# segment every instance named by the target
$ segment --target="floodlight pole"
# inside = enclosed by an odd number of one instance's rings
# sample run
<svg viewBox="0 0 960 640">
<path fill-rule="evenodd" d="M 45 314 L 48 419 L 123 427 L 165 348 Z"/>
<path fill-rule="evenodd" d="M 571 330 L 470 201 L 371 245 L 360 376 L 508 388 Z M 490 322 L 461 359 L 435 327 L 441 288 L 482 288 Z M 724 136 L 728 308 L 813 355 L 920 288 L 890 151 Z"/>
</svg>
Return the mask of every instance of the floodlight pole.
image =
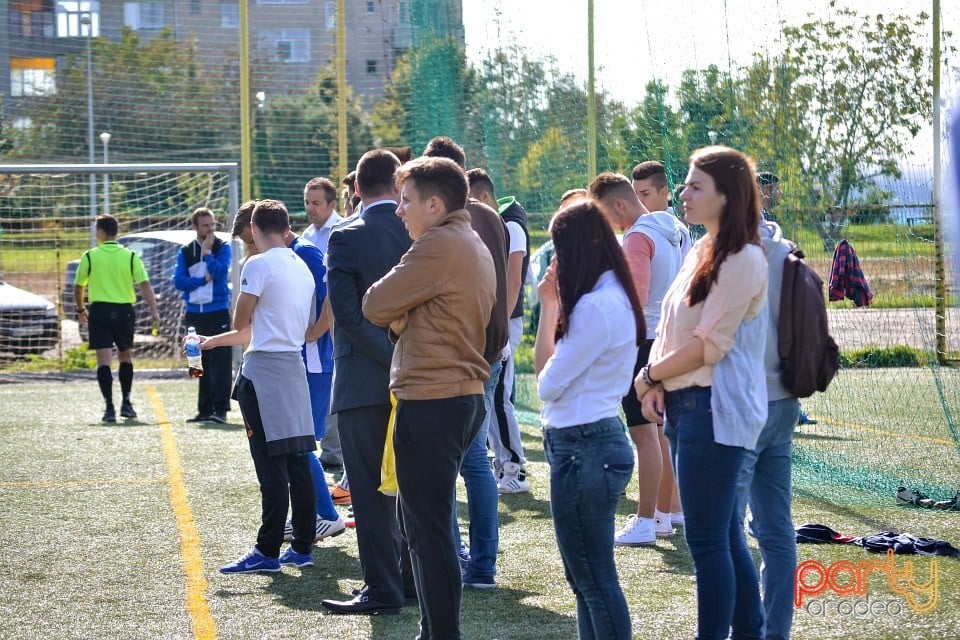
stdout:
<svg viewBox="0 0 960 640">
<path fill-rule="evenodd" d="M 109 164 L 109 152 L 108 152 L 111 135 L 109 132 L 102 132 L 99 137 L 103 145 L 103 161 L 104 165 Z M 110 213 L 109 175 L 108 173 L 103 173 L 104 199 L 104 213 Z"/>
<path fill-rule="evenodd" d="M 935 277 L 935 337 L 936 359 L 941 364 L 945 364 L 947 347 L 946 338 L 946 276 L 943 235 L 943 226 L 940 219 L 941 207 L 941 117 L 940 101 L 941 81 L 941 57 L 940 0 L 933 0 L 932 15 L 933 40 L 932 67 L 933 108 L 932 112 L 933 136 L 933 210 Z"/>
<path fill-rule="evenodd" d="M 92 15 L 89 11 L 81 16 L 79 21 L 81 27 L 86 26 L 87 89 L 88 151 L 88 163 L 95 164 L 94 121 L 94 114 L 92 84 L 92 57 L 91 46 L 93 27 Z M 96 184 L 96 178 L 94 174 L 90 174 L 89 181 L 90 241 L 90 246 L 95 247 L 97 243 L 96 238 Z"/>
</svg>

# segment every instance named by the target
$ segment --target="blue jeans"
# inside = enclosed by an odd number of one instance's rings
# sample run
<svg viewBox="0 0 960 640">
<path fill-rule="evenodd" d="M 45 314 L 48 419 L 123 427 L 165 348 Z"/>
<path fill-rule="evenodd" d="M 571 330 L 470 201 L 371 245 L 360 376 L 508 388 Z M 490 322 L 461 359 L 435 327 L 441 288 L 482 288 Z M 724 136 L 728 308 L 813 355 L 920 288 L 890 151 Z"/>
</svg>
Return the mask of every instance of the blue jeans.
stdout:
<svg viewBox="0 0 960 640">
<path fill-rule="evenodd" d="M 685 519 L 684 534 L 695 565 L 698 614 L 697 640 L 761 639 L 763 620 L 757 575 L 746 542 L 742 524 L 737 508 L 737 487 L 746 454 L 745 448 L 720 445 L 714 441 L 712 412 L 710 407 L 711 391 L 709 387 L 691 387 L 666 393 L 666 408 L 669 425 L 668 434 L 675 457 L 678 483 Z"/>
<path fill-rule="evenodd" d="M 634 461 L 633 451 L 622 421 L 617 417 L 610 417 L 593 423 L 544 431 L 544 450 L 550 466 L 551 509 L 558 546 L 563 561 L 566 578 L 576 596 L 578 633 L 579 640 L 609 640 L 628 639 L 632 637 L 629 610 L 619 582 L 613 552 L 615 514 L 620 496 L 632 476 Z"/>
<path fill-rule="evenodd" d="M 766 619 L 764 636 L 765 640 L 789 640 L 794 611 L 793 598 L 794 576 L 797 564 L 795 533 L 791 512 L 791 460 L 793 433 L 799 417 L 800 407 L 796 398 L 786 398 L 768 403 L 768 419 L 761 433 L 755 450 L 747 452 L 738 487 L 738 517 L 742 524 L 748 502 L 751 510 L 750 532 L 757 538 L 762 558 L 761 581 L 763 588 L 763 606 Z"/>
<path fill-rule="evenodd" d="M 499 360 L 491 366 L 491 375 L 484 384 L 484 395 L 483 399 L 486 415 L 479 432 L 464 454 L 460 470 L 466 489 L 469 519 L 470 560 L 464 576 L 465 582 L 491 578 L 496 574 L 495 566 L 499 542 L 498 519 L 498 492 L 497 483 L 487 457 L 487 438 L 492 409 L 493 396 L 503 363 Z M 461 545 L 461 541 L 455 501 L 454 503 L 453 527 L 457 550 Z"/>
</svg>

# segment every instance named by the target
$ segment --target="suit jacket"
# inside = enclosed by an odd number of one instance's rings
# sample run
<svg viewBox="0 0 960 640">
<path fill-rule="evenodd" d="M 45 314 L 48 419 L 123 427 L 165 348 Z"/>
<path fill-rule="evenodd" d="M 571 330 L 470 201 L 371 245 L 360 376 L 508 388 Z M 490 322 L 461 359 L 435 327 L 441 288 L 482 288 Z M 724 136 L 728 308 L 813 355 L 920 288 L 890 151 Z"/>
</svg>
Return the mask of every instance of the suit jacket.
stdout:
<svg viewBox="0 0 960 640">
<path fill-rule="evenodd" d="M 394 347 L 388 338 L 386 329 L 370 323 L 362 314 L 362 299 L 369 286 L 381 278 L 397 264 L 412 242 L 393 205 L 382 204 L 363 211 L 362 216 L 334 229 L 330 236 L 327 254 L 327 274 L 328 294 L 334 318 L 334 360 L 335 372 L 331 408 L 334 412 L 389 403 L 389 373 Z"/>
</svg>

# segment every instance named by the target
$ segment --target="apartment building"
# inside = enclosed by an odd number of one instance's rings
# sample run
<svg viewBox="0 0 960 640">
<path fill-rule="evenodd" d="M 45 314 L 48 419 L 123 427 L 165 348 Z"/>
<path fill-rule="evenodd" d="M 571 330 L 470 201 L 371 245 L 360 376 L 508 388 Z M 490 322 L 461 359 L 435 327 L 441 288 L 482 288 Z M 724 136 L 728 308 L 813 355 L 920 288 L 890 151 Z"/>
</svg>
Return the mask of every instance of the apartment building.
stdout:
<svg viewBox="0 0 960 640">
<path fill-rule="evenodd" d="M 0 72 L 0 89 L 4 110 L 10 120 L 29 117 L 27 101 L 56 92 L 56 71 L 68 54 L 84 55 L 89 37 L 118 38 L 125 25 L 147 39 L 169 26 L 179 40 L 194 42 L 202 64 L 212 69 L 237 64 L 239 45 L 239 5 L 237 0 L 0 0 L 0 36 Z M 250 54 L 253 71 L 251 90 L 267 95 L 297 91 L 313 82 L 318 71 L 334 61 L 337 1 L 331 0 L 248 0 Z M 462 6 L 460 0 L 345 0 L 347 80 L 356 96 L 361 96 L 368 105 L 381 95 L 399 56 L 419 38 L 410 16 L 413 10 L 419 11 L 435 30 L 439 19 L 447 32 L 463 43 Z"/>
</svg>

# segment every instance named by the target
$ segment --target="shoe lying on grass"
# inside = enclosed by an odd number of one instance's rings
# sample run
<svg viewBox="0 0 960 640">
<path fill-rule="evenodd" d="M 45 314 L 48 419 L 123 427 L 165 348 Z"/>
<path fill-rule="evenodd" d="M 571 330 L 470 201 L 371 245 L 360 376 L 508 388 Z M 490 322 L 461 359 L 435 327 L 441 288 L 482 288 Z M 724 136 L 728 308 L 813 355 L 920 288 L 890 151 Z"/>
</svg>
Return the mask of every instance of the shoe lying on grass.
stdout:
<svg viewBox="0 0 960 640">
<path fill-rule="evenodd" d="M 946 510 L 960 510 L 960 491 L 956 491 L 958 492 L 949 500 L 938 501 L 934 503 L 933 507 L 937 509 Z"/>
<path fill-rule="evenodd" d="M 896 496 L 897 503 L 903 505 L 910 505 L 931 508 L 935 506 L 935 501 L 929 498 L 918 489 L 908 489 L 902 486 L 898 488 Z"/>
</svg>

